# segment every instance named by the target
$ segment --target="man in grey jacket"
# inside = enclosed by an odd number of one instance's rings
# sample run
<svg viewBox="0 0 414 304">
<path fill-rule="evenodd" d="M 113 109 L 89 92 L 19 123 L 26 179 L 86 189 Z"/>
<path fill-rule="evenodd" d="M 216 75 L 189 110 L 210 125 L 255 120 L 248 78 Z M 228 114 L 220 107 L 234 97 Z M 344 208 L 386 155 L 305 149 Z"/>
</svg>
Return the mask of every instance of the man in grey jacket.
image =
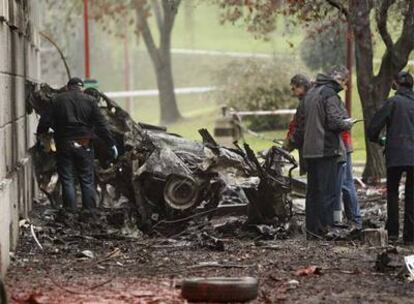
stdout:
<svg viewBox="0 0 414 304">
<path fill-rule="evenodd" d="M 345 149 L 341 137 L 341 132 L 352 129 L 352 120 L 346 119 L 347 114 L 344 110 L 341 99 L 338 94 L 346 85 L 348 78 L 348 70 L 343 67 L 335 67 L 327 75 L 317 74 L 316 84 L 307 94 L 297 111 L 297 120 L 298 126 L 292 140 L 296 147 L 300 148 L 307 163 L 308 177 L 306 200 L 306 230 L 308 239 L 323 237 L 333 225 L 333 210 L 336 196 L 337 164 L 341 158 L 345 159 Z"/>
</svg>

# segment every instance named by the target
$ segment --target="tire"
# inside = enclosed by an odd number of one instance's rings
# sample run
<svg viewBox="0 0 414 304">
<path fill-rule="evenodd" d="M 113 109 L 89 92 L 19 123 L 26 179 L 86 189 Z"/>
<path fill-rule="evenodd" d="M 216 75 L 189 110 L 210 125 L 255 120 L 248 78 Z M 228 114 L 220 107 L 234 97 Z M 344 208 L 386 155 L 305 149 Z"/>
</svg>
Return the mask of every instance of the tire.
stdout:
<svg viewBox="0 0 414 304">
<path fill-rule="evenodd" d="M 258 280 L 254 278 L 250 277 L 229 278 L 225 277 L 218 277 L 214 278 L 197 278 L 184 280 L 182 284 L 182 296 L 190 302 L 246 302 L 255 299 L 258 294 Z"/>
</svg>

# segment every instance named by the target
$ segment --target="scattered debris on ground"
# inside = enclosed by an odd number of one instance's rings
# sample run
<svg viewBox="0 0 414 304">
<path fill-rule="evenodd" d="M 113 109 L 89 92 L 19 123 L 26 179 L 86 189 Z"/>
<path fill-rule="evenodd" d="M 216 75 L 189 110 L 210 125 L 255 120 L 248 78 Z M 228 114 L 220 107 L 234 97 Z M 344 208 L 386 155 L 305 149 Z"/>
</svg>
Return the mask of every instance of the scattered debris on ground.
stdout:
<svg viewBox="0 0 414 304">
<path fill-rule="evenodd" d="M 224 216 L 210 219 L 203 217 L 191 220 L 186 227 L 175 235 L 167 236 L 149 236 L 130 223 L 127 209 L 102 209 L 93 214 L 81 210 L 65 217 L 46 202 L 36 204 L 30 219 L 21 221 L 21 236 L 17 250 L 12 256 L 12 262 L 6 281 L 9 295 L 15 303 L 185 303 L 180 290 L 184 279 L 207 277 L 253 277 L 259 280 L 258 296 L 253 303 L 412 303 L 414 291 L 405 259 L 414 253 L 414 247 L 398 245 L 382 247 L 365 246 L 360 238 L 331 241 L 306 241 L 299 228 L 304 220 L 303 215 L 296 215 L 296 227 L 270 237 L 254 225 L 246 225 L 246 215 Z M 364 222 L 375 222 L 384 227 L 382 215 L 385 210 L 384 197 L 379 197 L 375 205 L 364 192 L 359 192 L 363 212 L 369 215 Z M 31 232 L 32 225 L 42 250 L 36 243 Z"/>
<path fill-rule="evenodd" d="M 101 99 L 102 108 L 118 141 L 122 155 L 116 163 L 110 164 L 106 155 L 97 153 L 98 177 L 101 202 L 100 207 L 95 211 L 79 210 L 64 213 L 59 207 L 60 197 L 52 151 L 48 153 L 36 147 L 31 150 L 37 163 L 36 173 L 40 187 L 48 199 L 36 203 L 29 219 L 20 220 L 21 236 L 16 251 L 11 253 L 12 261 L 6 280 L 9 297 L 13 303 L 186 303 L 181 290 L 187 282 L 194 282 L 196 278 L 236 278 L 251 277 L 259 283 L 252 303 L 413 303 L 414 247 L 401 246 L 398 242 L 390 245 L 380 238 L 378 242 L 364 242 L 364 234 L 349 227 L 332 231 L 331 240 L 307 241 L 302 231 L 304 219 L 304 199 L 290 200 L 291 189 L 303 197 L 304 184 L 283 173 L 296 166 L 294 160 L 282 150 L 273 147 L 261 160 L 248 148 L 230 149 L 218 146 L 205 130 L 201 130 L 203 144 L 184 139 L 161 128 L 136 123 L 115 103 L 96 91 L 90 91 Z M 364 229 L 371 229 L 371 240 L 378 240 L 375 231 L 384 227 L 386 212 L 384 184 L 372 188 L 357 181 Z M 32 88 L 29 102 L 39 114 L 58 91 L 44 85 L 40 89 Z"/>
</svg>

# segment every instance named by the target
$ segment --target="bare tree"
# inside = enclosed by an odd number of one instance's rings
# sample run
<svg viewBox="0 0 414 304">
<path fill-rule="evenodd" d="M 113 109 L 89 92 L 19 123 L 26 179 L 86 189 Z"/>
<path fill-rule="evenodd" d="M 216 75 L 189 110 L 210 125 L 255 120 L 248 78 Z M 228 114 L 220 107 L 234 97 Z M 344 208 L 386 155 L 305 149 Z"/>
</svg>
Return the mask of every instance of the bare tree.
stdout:
<svg viewBox="0 0 414 304">
<path fill-rule="evenodd" d="M 159 92 L 160 112 L 160 121 L 167 124 L 174 122 L 181 117 L 177 104 L 174 89 L 174 83 L 172 71 L 171 52 L 171 37 L 174 23 L 181 0 L 89 0 L 90 8 L 90 18 L 96 21 L 107 34 L 118 38 L 125 39 L 125 31 L 134 31 L 144 41 L 154 67 Z M 83 0 L 59 1 L 47 0 L 43 0 L 47 7 L 55 12 L 55 15 L 60 17 L 49 21 L 52 23 L 48 27 L 60 37 L 62 33 L 52 29 L 63 27 L 66 31 L 62 35 L 70 35 L 70 30 L 79 18 L 79 14 L 83 9 Z M 155 18 L 157 29 L 151 28 L 149 24 L 149 18 Z M 159 42 L 156 44 L 154 31 L 158 30 Z M 64 50 L 69 39 L 59 39 L 65 41 L 63 48 Z"/>
<path fill-rule="evenodd" d="M 366 124 L 370 122 L 377 109 L 381 106 L 383 102 L 389 95 L 391 88 L 392 80 L 395 74 L 400 71 L 407 65 L 410 54 L 414 48 L 414 0 L 402 1 L 406 3 L 399 3 L 400 8 L 396 13 L 402 15 L 402 30 L 400 35 L 394 42 L 387 28 L 390 7 L 397 1 L 393 0 L 367 1 L 363 1 L 351 0 L 348 9 L 344 8 L 340 9 L 350 22 L 351 22 L 355 39 L 355 53 L 358 91 L 362 102 L 363 114 Z M 365 178 L 385 176 L 385 169 L 382 150 L 378 147 L 380 146 L 370 143 L 366 138 L 367 156 L 367 162 L 363 175 Z M 375 75 L 373 61 L 374 61 L 372 37 L 372 30 L 370 14 L 374 7 L 376 10 L 376 21 L 379 33 L 386 46 L 386 50 L 381 60 L 379 72 Z"/>
<path fill-rule="evenodd" d="M 174 23 L 178 8 L 182 0 L 151 0 L 149 4 L 145 1 L 137 0 L 135 7 L 137 19 L 137 32 L 141 34 L 151 58 L 155 71 L 159 91 L 161 118 L 161 123 L 170 123 L 178 120 L 181 116 L 177 106 L 174 90 L 174 85 L 171 60 L 171 36 Z M 158 47 L 156 44 L 150 27 L 148 23 L 148 17 L 151 9 L 153 11 L 160 37 Z"/>
</svg>

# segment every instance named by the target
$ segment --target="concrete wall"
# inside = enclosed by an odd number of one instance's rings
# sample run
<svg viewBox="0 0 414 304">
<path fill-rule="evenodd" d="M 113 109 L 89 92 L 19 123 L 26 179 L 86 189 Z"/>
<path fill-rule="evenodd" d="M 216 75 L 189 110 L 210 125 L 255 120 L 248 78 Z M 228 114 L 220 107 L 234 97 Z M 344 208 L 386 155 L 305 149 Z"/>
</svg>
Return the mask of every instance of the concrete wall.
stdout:
<svg viewBox="0 0 414 304">
<path fill-rule="evenodd" d="M 33 198 L 36 194 L 36 189 L 33 174 L 31 159 L 28 153 L 28 148 L 34 144 L 35 138 L 36 116 L 26 114 L 25 97 L 25 84 L 26 80 L 36 81 L 40 79 L 39 70 L 39 36 L 38 31 L 39 21 L 38 0 L 0 0 L 0 273 L 4 275 L 9 261 L 9 252 L 14 250 L 17 240 L 19 219 L 27 217 Z"/>
</svg>

